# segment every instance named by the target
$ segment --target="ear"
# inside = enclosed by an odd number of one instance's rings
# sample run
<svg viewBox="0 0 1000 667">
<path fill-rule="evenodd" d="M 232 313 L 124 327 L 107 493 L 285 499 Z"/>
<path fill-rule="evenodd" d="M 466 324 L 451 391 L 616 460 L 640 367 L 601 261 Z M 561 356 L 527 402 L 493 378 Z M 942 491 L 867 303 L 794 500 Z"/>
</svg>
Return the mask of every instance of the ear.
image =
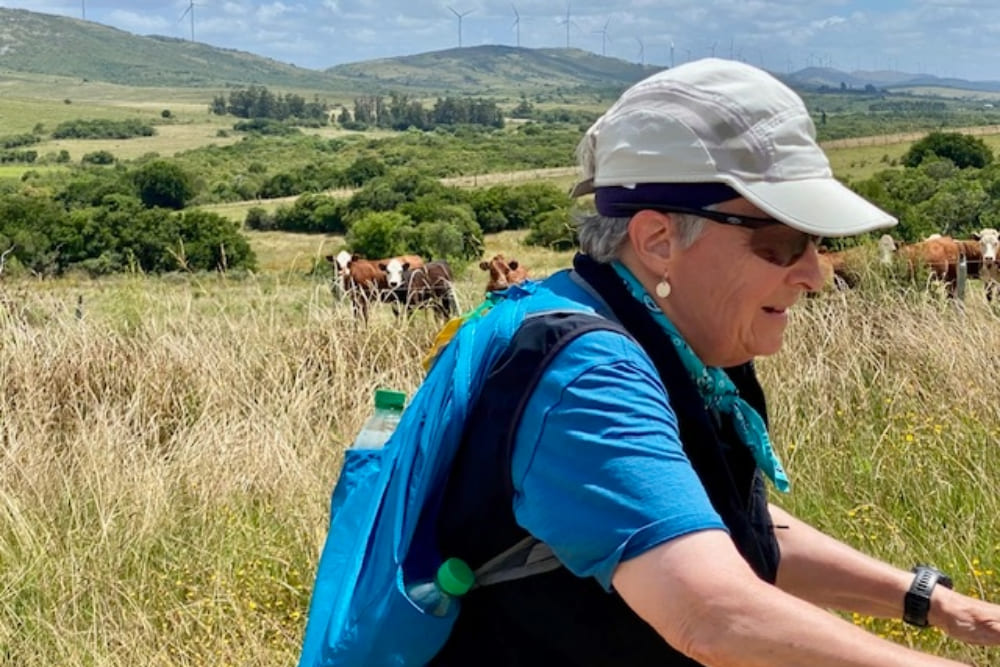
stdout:
<svg viewBox="0 0 1000 667">
<path fill-rule="evenodd" d="M 513 270 L 517 269 L 519 265 L 517 261 L 516 260 L 512 260 L 509 264 L 509 269 Z"/>
<path fill-rule="evenodd" d="M 411 266 L 409 262 L 406 262 L 402 264 L 402 270 L 405 271 L 409 270 L 410 266 Z"/>
<path fill-rule="evenodd" d="M 971 234 L 971 238 L 975 240 L 979 241 L 981 238 L 980 234 L 977 232 L 975 232 Z"/>
<path fill-rule="evenodd" d="M 479 265 L 479 268 L 484 271 L 489 269 L 489 265 L 486 261 L 482 261 Z"/>
<path fill-rule="evenodd" d="M 357 253 L 351 255 L 351 261 L 357 261 L 361 259 L 362 259 L 361 255 Z"/>
<path fill-rule="evenodd" d="M 385 262 L 381 262 L 378 264 L 378 268 L 383 272 L 387 270 L 387 265 Z"/>
<path fill-rule="evenodd" d="M 332 264 L 336 262 L 335 257 L 332 255 L 326 255 L 325 258 L 326 261 Z"/>
<path fill-rule="evenodd" d="M 677 240 L 677 231 L 673 218 L 670 214 L 646 210 L 642 210 L 633 215 L 628 225 L 629 249 L 639 262 L 655 275 L 663 275 L 670 260 L 678 247 Z"/>
</svg>

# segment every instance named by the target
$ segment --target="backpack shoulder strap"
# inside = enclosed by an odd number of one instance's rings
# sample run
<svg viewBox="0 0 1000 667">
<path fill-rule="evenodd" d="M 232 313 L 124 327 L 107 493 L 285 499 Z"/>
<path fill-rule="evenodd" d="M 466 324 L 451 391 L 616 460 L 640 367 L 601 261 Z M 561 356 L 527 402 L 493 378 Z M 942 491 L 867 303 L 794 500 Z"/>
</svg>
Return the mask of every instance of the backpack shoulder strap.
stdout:
<svg viewBox="0 0 1000 667">
<path fill-rule="evenodd" d="M 463 474 L 488 474 L 492 490 L 500 501 L 509 507 L 514 495 L 511 466 L 514 444 L 523 414 L 534 391 L 551 362 L 571 343 L 589 332 L 604 330 L 631 337 L 621 324 L 590 311 L 562 309 L 539 310 L 526 317 L 504 352 L 493 366 L 482 388 L 479 399 L 490 404 L 489 420 L 491 424 L 506 424 L 507 428 L 490 439 L 476 436 L 477 449 L 484 444 L 485 456 L 499 464 L 503 472 L 489 471 L 485 468 L 497 465 L 472 463 L 473 470 L 462 470 Z M 476 571 L 476 586 L 485 586 L 544 573 L 559 568 L 561 564 L 547 545 L 525 533 L 524 537 L 485 562 Z"/>
</svg>

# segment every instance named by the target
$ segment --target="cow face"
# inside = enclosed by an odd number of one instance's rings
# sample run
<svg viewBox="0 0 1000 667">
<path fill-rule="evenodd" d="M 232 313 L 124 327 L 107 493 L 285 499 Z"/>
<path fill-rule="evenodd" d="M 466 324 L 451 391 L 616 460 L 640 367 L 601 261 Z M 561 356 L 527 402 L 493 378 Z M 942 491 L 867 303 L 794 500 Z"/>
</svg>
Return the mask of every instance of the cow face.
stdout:
<svg viewBox="0 0 1000 667">
<path fill-rule="evenodd" d="M 883 234 L 878 241 L 878 251 L 880 264 L 887 265 L 892 264 L 892 259 L 897 247 L 895 242 L 891 236 L 887 234 Z"/>
<path fill-rule="evenodd" d="M 984 263 L 996 263 L 998 250 L 1000 247 L 1000 232 L 992 228 L 985 228 L 973 237 L 979 241 L 982 252 L 982 259 Z"/>
<path fill-rule="evenodd" d="M 379 268 L 385 272 L 387 277 L 387 283 L 390 288 L 395 288 L 402 285 L 404 272 L 409 269 L 410 264 L 407 262 L 403 262 L 396 258 L 379 264 Z"/>
<path fill-rule="evenodd" d="M 496 255 L 488 262 L 483 262 L 479 265 L 481 269 L 489 272 L 489 281 L 487 285 L 487 291 L 497 291 L 505 289 L 509 286 L 508 279 L 508 274 L 511 267 L 507 264 L 502 255 Z"/>
</svg>

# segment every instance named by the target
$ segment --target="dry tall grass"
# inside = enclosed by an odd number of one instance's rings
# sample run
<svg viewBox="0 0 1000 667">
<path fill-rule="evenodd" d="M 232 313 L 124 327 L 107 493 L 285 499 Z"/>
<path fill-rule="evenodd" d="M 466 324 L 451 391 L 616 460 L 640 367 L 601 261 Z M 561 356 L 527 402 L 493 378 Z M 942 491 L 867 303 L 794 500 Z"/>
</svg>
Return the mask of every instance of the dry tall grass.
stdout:
<svg viewBox="0 0 1000 667">
<path fill-rule="evenodd" d="M 297 655 L 313 572 L 325 532 L 329 494 L 343 449 L 368 413 L 372 390 L 381 384 L 414 391 L 421 376 L 419 361 L 437 326 L 421 313 L 400 326 L 382 310 L 363 331 L 352 322 L 347 305 L 332 305 L 326 284 L 288 277 L 235 280 L 222 278 L 120 279 L 95 283 L 7 285 L 0 325 L 0 665 L 292 665 Z M 904 566 L 924 560 L 952 571 L 960 588 L 1000 599 L 995 569 L 999 546 L 996 440 L 1000 402 L 989 360 L 1000 342 L 1000 322 L 976 293 L 963 312 L 932 297 L 871 292 L 813 298 L 795 313 L 784 352 L 759 364 L 769 393 L 774 434 L 793 479 L 793 494 L 776 500 L 808 520 L 861 548 Z M 936 632 L 914 633 L 895 623 L 856 618 L 875 632 L 982 665 L 1000 663 L 1000 654 L 944 642 Z M 485 278 L 471 270 L 461 284 L 463 307 L 473 304 Z M 524 263 L 553 271 L 566 257 L 527 257 Z M 77 296 L 83 296 L 82 318 L 74 313 Z"/>
</svg>

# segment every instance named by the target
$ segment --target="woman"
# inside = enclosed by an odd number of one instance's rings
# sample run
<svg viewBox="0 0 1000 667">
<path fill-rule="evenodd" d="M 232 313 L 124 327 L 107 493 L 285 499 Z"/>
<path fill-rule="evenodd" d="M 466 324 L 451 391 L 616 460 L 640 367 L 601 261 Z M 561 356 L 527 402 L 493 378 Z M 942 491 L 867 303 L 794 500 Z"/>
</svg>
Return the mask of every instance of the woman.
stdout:
<svg viewBox="0 0 1000 667">
<path fill-rule="evenodd" d="M 498 387 L 502 363 L 487 383 L 469 427 L 444 498 L 440 524 L 442 553 L 463 557 L 475 567 L 527 534 L 549 546 L 563 567 L 544 574 L 474 590 L 467 596 L 453 634 L 434 665 L 945 665 L 956 664 L 884 641 L 825 611 L 829 607 L 937 626 L 961 640 L 1000 643 L 1000 608 L 950 591 L 945 575 L 926 568 L 915 575 L 869 558 L 768 504 L 765 484 L 787 492 L 791 485 L 768 440 L 765 402 L 751 360 L 779 351 L 790 310 L 805 292 L 819 289 L 822 281 L 816 245 L 820 236 L 843 236 L 889 227 L 896 221 L 834 180 L 801 99 L 770 75 L 741 63 L 710 59 L 667 70 L 633 86 L 590 129 L 578 148 L 585 177 L 573 194 L 593 193 L 598 214 L 581 221 L 575 267 L 545 280 L 543 287 L 621 325 L 629 334 L 605 330 L 584 333 L 550 356 L 516 421 L 512 450 L 506 453 L 491 406 L 505 397 Z"/>
</svg>

